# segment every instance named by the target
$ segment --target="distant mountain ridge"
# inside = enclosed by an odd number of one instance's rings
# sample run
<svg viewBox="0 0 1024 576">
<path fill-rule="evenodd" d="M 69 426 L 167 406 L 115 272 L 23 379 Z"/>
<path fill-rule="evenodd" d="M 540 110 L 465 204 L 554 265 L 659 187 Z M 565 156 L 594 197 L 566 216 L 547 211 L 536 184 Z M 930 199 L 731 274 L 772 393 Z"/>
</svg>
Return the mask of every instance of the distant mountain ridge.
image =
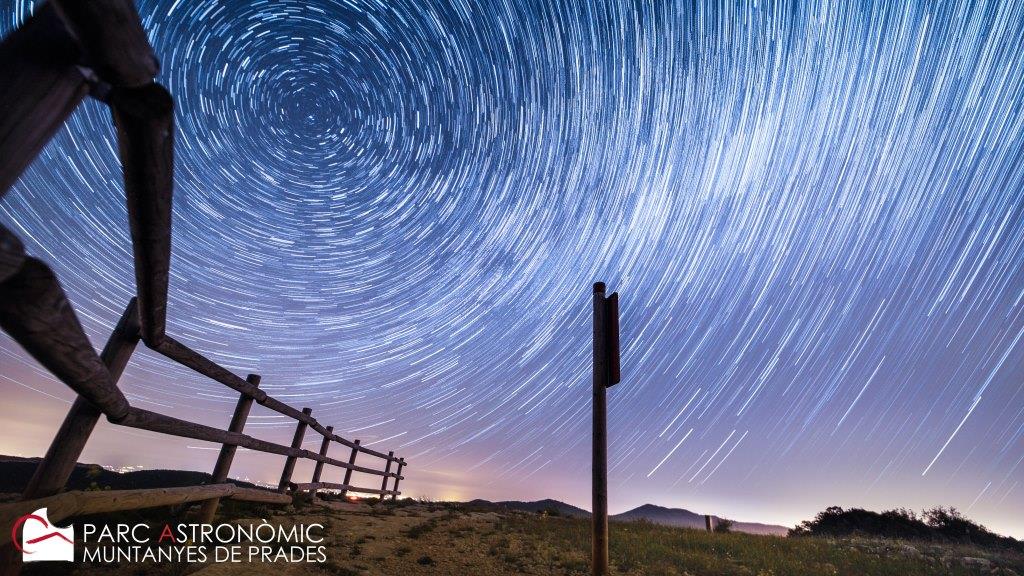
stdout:
<svg viewBox="0 0 1024 576">
<path fill-rule="evenodd" d="M 94 485 L 100 489 L 109 488 L 113 490 L 152 488 L 183 487 L 211 483 L 211 474 L 202 472 L 177 470 L 138 470 L 123 473 L 109 470 L 95 464 L 77 463 L 66 485 L 66 490 L 84 490 Z M 0 493 L 19 493 L 23 492 L 41 459 L 0 455 Z M 242 487 L 255 488 L 254 484 L 233 479 L 227 481 Z"/>
<path fill-rule="evenodd" d="M 610 516 L 609 520 L 622 522 L 635 521 L 647 521 L 662 525 L 703 530 L 705 526 L 704 516 L 684 509 L 668 508 L 650 504 L 645 504 L 625 512 Z M 562 516 L 581 518 L 590 518 L 590 512 L 557 500 L 547 499 L 532 502 L 512 501 L 492 502 L 478 499 L 466 503 L 467 505 L 481 507 L 495 507 L 533 513 L 537 513 L 547 510 L 553 510 Z M 751 534 L 785 536 L 789 529 L 783 526 L 750 522 L 741 522 L 735 521 L 732 530 Z M 713 516 L 717 522 L 723 519 L 717 516 Z"/>
<path fill-rule="evenodd" d="M 531 502 L 519 501 L 507 501 L 493 502 L 477 499 L 466 504 L 478 506 L 494 506 L 507 509 L 535 513 L 552 510 L 557 511 L 558 515 L 562 516 L 580 518 L 589 518 L 591 513 L 585 510 L 554 499 L 545 499 Z"/>
<path fill-rule="evenodd" d="M 610 516 L 610 520 L 623 521 L 631 521 L 644 520 L 663 525 L 699 529 L 705 529 L 705 520 L 704 515 L 695 513 L 685 509 L 663 507 L 651 504 L 645 504 L 641 506 L 620 514 Z M 734 531 L 754 534 L 784 536 L 789 532 L 785 526 L 748 522 L 733 521 L 732 530 Z M 720 522 L 724 518 L 712 515 L 716 523 Z"/>
</svg>

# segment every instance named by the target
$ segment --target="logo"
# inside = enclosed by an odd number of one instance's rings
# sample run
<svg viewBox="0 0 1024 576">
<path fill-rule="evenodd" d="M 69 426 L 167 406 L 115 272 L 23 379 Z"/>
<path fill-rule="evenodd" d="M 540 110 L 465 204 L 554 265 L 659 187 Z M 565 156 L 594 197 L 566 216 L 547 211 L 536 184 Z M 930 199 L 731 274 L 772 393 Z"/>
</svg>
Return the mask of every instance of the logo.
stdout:
<svg viewBox="0 0 1024 576">
<path fill-rule="evenodd" d="M 16 549 L 22 553 L 23 562 L 44 561 L 74 561 L 74 527 L 59 528 L 51 524 L 47 516 L 47 507 L 21 517 L 14 523 L 11 534 L 11 539 Z M 19 528 L 23 529 L 20 541 L 18 537 Z"/>
</svg>

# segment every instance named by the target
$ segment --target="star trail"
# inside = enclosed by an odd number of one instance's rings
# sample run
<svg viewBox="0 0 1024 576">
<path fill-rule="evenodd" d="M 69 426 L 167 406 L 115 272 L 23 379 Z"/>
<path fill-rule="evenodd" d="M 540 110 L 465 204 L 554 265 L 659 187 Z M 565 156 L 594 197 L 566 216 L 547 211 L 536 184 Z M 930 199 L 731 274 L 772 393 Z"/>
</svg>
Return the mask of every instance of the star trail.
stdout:
<svg viewBox="0 0 1024 576">
<path fill-rule="evenodd" d="M 440 498 L 555 499 L 589 503 L 590 294 L 597 279 L 622 295 L 623 378 L 609 393 L 611 512 L 650 502 L 740 518 L 792 524 L 831 504 L 870 507 L 956 505 L 993 529 L 1024 537 L 1024 205 L 1024 2 L 851 2 L 749 3 L 291 0 L 233 1 L 142 0 L 138 8 L 162 65 L 159 79 L 176 98 L 176 181 L 168 332 L 240 374 L 260 372 L 265 390 L 352 437 L 398 451 L 410 461 L 406 495 Z M 87 101 L 0 204 L 0 219 L 57 272 L 94 344 L 100 347 L 134 288 L 120 168 L 107 107 Z M 42 455 L 53 432 L 36 418 L 60 419 L 70 394 L 2 335 L 4 453 Z M 145 351 L 134 358 L 120 384 L 133 404 L 222 427 L 236 399 L 231 391 Z M 103 464 L 211 469 L 214 447 L 167 438 L 161 454 L 128 457 L 143 433 L 103 425 L 83 457 Z M 292 422 L 272 412 L 254 411 L 246 431 L 270 439 L 290 438 Z M 238 472 L 265 481 L 279 475 L 279 459 L 249 453 L 235 461 Z M 5 35 L 34 8 L 17 0 L 0 8 Z"/>
</svg>

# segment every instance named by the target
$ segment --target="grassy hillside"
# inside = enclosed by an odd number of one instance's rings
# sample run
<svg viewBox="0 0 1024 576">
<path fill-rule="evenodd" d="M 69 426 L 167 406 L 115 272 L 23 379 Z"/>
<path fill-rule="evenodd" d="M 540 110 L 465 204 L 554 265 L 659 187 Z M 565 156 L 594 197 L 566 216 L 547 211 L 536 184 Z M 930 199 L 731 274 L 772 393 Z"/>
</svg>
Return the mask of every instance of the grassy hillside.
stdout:
<svg viewBox="0 0 1024 576">
<path fill-rule="evenodd" d="M 262 517 L 277 525 L 318 522 L 328 525 L 327 564 L 231 564 L 151 566 L 125 565 L 115 568 L 103 565 L 83 566 L 67 565 L 27 566 L 24 575 L 137 576 L 227 576 L 238 575 L 297 576 L 372 576 L 457 574 L 463 576 L 563 575 L 578 576 L 589 574 L 590 524 L 584 519 L 512 511 L 476 510 L 463 505 L 407 503 L 396 506 L 340 509 L 345 504 L 288 509 L 248 508 L 239 504 L 229 506 L 223 521 L 258 524 Z M 1024 556 L 1011 552 L 995 552 L 968 546 L 909 543 L 894 540 L 803 538 L 785 538 L 744 534 L 710 534 L 702 531 L 632 522 L 611 523 L 611 554 L 613 574 L 635 576 L 990 576 L 1024 574 Z"/>
</svg>

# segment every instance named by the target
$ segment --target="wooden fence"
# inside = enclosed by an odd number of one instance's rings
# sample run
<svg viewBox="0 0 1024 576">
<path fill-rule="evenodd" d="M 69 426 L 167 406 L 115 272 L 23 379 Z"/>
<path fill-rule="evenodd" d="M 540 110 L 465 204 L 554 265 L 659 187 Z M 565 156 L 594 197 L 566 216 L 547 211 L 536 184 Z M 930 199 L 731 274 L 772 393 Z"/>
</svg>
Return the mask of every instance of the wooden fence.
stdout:
<svg viewBox="0 0 1024 576">
<path fill-rule="evenodd" d="M 33 15 L 0 42 L 0 69 L 5 71 L 0 87 L 0 192 L 3 196 L 87 94 L 109 105 L 118 138 L 133 251 L 137 298 L 132 298 L 100 355 L 96 355 L 55 275 L 45 263 L 26 255 L 18 237 L 0 225 L 0 326 L 30 354 L 78 395 L 19 502 L 0 506 L 0 524 L 46 505 L 53 520 L 84 514 L 203 501 L 202 518 L 210 521 L 221 498 L 277 503 L 291 503 L 289 492 L 329 489 L 397 498 L 405 460 L 335 435 L 333 427 L 320 425 L 307 407 L 299 411 L 260 390 L 260 376 L 253 374 L 243 379 L 166 334 L 166 313 L 170 258 L 173 179 L 174 100 L 165 88 L 152 80 L 160 68 L 131 0 L 52 0 L 36 7 Z M 113 424 L 222 444 L 209 486 L 91 493 L 62 491 L 100 415 Z M 150 349 L 238 392 L 240 398 L 226 430 L 134 407 L 116 385 L 140 339 Z M 226 482 L 234 454 L 238 447 L 286 456 L 277 491 L 242 489 Z M 298 422 L 290 446 L 257 439 L 242 432 L 253 401 Z M 317 462 L 310 482 L 292 482 L 295 463 L 300 458 Z M 357 487 L 350 482 L 353 471 L 382 477 L 380 488 Z M 301 448 L 308 428 L 323 436 L 318 453 Z M 342 482 L 322 481 L 324 464 L 345 470 Z M 383 470 L 355 464 L 359 453 L 383 460 Z M 350 448 L 347 461 L 328 457 L 331 442 Z M 9 544 L 9 531 L 0 528 L 0 544 Z"/>
</svg>

